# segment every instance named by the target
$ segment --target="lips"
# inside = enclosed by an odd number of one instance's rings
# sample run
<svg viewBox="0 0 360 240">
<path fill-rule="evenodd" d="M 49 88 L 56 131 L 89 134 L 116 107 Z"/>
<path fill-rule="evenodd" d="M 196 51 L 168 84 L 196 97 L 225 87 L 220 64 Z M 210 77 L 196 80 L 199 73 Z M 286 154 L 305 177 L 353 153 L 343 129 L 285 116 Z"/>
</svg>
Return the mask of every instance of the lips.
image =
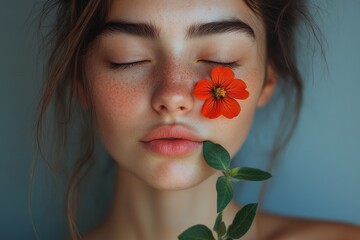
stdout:
<svg viewBox="0 0 360 240">
<path fill-rule="evenodd" d="M 141 141 L 144 145 L 146 149 L 157 154 L 165 156 L 180 156 L 189 154 L 193 152 L 199 148 L 202 144 L 203 140 L 199 137 L 192 131 L 185 127 L 178 125 L 174 126 L 163 126 L 156 128 L 148 133 Z"/>
</svg>

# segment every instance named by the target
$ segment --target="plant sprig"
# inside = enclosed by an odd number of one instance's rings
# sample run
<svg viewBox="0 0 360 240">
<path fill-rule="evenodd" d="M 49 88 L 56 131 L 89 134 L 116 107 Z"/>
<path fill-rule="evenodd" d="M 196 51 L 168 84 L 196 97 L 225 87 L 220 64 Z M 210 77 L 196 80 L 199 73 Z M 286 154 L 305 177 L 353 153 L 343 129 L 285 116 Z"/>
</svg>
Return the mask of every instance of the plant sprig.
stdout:
<svg viewBox="0 0 360 240">
<path fill-rule="evenodd" d="M 205 141 L 203 145 L 203 150 L 204 158 L 208 165 L 215 169 L 222 171 L 223 175 L 218 178 L 216 183 L 217 199 L 217 212 L 218 214 L 212 229 L 217 235 L 217 240 L 228 240 L 239 239 L 247 233 L 251 226 L 256 215 L 258 205 L 257 203 L 247 204 L 238 211 L 229 227 L 226 227 L 225 223 L 222 218 L 223 211 L 233 198 L 234 196 L 234 192 L 233 183 L 243 180 L 254 181 L 263 181 L 269 179 L 272 175 L 269 173 L 255 168 L 243 167 L 230 168 L 231 159 L 229 154 L 225 148 L 210 141 Z M 178 236 L 178 240 L 216 240 L 211 229 L 204 225 L 199 224 L 191 227 L 186 230 Z"/>
</svg>

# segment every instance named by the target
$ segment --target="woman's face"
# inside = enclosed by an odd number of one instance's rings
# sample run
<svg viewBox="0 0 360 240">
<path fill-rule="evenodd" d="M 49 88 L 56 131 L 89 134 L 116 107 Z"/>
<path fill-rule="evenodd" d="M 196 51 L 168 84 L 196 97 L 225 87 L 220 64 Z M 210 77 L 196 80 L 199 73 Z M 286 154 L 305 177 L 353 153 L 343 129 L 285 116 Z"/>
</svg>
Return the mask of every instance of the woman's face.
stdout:
<svg viewBox="0 0 360 240">
<path fill-rule="evenodd" d="M 109 24 L 90 46 L 86 60 L 86 76 L 92 87 L 91 92 L 96 113 L 97 130 L 103 144 L 117 164 L 155 188 L 164 189 L 182 189 L 197 185 L 215 172 L 206 164 L 202 156 L 202 141 L 209 140 L 223 145 L 233 156 L 243 143 L 249 131 L 256 107 L 265 103 L 273 88 L 273 81 L 266 81 L 267 70 L 264 26 L 260 19 L 241 0 L 228 0 L 224 1 L 212 0 L 193 1 L 183 0 L 113 0 L 107 18 Z M 210 79 L 211 69 L 223 63 L 232 63 L 236 78 L 244 80 L 247 84 L 250 97 L 240 103 L 242 110 L 239 116 L 232 119 L 221 117 L 214 119 L 208 119 L 201 114 L 201 109 L 204 102 L 195 98 L 193 92 L 195 83 L 201 79 Z"/>
</svg>

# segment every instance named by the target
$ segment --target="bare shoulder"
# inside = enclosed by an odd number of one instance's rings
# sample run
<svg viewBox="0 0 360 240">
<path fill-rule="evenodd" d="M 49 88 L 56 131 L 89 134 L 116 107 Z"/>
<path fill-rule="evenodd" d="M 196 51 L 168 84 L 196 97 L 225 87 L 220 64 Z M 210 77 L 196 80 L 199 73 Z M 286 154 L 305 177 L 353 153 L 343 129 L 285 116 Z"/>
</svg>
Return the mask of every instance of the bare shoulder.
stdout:
<svg viewBox="0 0 360 240">
<path fill-rule="evenodd" d="M 316 220 L 303 219 L 276 215 L 268 213 L 259 213 L 258 218 L 260 225 L 260 230 L 262 233 L 263 239 L 270 240 L 360 240 L 360 227 L 353 225 L 344 223 Z"/>
</svg>

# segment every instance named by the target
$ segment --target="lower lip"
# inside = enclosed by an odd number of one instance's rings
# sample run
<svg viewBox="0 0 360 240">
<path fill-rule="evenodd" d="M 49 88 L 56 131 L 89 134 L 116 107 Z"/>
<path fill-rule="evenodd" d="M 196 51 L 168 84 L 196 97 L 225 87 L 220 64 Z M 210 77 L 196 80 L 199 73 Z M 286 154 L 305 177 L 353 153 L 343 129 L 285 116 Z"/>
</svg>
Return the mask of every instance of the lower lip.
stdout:
<svg viewBox="0 0 360 240">
<path fill-rule="evenodd" d="M 166 139 L 156 139 L 158 140 L 154 140 L 147 142 L 144 143 L 146 148 L 151 151 L 161 155 L 168 156 L 181 156 L 189 154 L 193 152 L 198 149 L 201 145 L 202 144 L 201 142 L 197 142 L 184 139 L 176 139 L 172 140 Z"/>
</svg>

